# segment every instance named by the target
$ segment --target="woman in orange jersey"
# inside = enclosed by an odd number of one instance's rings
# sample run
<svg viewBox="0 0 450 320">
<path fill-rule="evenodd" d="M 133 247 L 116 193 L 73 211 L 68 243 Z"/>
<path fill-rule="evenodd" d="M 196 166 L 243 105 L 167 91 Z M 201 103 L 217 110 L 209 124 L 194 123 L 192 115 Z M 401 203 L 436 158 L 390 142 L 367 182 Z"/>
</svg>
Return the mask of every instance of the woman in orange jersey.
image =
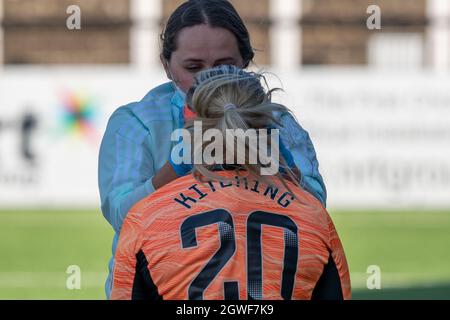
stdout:
<svg viewBox="0 0 450 320">
<path fill-rule="evenodd" d="M 112 299 L 256 299 L 349 299 L 351 295 L 349 272 L 344 251 L 330 216 L 318 200 L 302 187 L 300 173 L 283 155 L 283 146 L 279 146 L 277 130 L 272 129 L 276 123 L 275 113 L 288 111 L 285 107 L 271 101 L 272 90 L 265 90 L 261 83 L 262 75 L 247 72 L 232 66 L 221 66 L 198 73 L 194 87 L 188 93 L 188 101 L 195 115 L 179 135 L 184 136 L 178 153 L 173 152 L 171 162 L 180 166 L 191 166 L 193 174 L 172 181 L 135 205 L 128 214 L 121 231 L 113 273 Z"/>
</svg>

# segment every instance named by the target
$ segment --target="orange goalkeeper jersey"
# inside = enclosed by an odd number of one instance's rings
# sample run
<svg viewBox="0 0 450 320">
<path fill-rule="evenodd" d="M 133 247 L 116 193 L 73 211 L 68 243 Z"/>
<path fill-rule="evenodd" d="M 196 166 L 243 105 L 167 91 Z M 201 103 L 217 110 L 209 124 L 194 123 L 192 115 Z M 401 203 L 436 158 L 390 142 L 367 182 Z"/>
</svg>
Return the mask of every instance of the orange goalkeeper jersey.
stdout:
<svg viewBox="0 0 450 320">
<path fill-rule="evenodd" d="M 135 205 L 128 214 L 122 227 L 115 258 L 111 299 L 276 299 L 349 299 L 351 295 L 349 272 L 343 248 L 332 221 L 327 212 L 316 198 L 292 184 L 288 183 L 298 200 L 294 200 L 291 193 L 283 188 L 278 181 L 266 184 L 259 180 L 248 177 L 236 176 L 235 172 L 227 171 L 219 174 L 234 180 L 227 182 L 199 182 L 191 175 L 180 178 L 155 192 Z"/>
</svg>

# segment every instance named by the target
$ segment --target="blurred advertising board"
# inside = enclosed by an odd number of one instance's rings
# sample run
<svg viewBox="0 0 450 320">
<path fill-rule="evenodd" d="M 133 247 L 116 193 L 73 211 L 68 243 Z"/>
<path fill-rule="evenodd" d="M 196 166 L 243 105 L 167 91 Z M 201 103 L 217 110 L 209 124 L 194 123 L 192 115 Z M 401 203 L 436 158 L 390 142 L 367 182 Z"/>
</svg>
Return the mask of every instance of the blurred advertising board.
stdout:
<svg viewBox="0 0 450 320">
<path fill-rule="evenodd" d="M 450 76 L 419 72 L 407 74 L 379 73 L 366 69 L 343 69 L 306 69 L 294 72 L 279 72 L 272 70 L 276 76 L 268 75 L 271 86 L 282 86 L 285 93 L 277 93 L 275 99 L 291 108 L 302 126 L 309 132 L 315 147 L 328 192 L 328 207 L 333 209 L 446 208 L 450 208 Z M 148 74 L 135 73 L 126 68 L 37 68 L 11 68 L 3 70 L 0 76 L 0 208 L 68 208 L 99 207 L 100 202 L 97 184 L 97 166 L 99 145 L 109 117 L 116 108 L 127 103 L 140 100 L 151 88 L 165 81 L 163 70 L 157 69 Z"/>
</svg>

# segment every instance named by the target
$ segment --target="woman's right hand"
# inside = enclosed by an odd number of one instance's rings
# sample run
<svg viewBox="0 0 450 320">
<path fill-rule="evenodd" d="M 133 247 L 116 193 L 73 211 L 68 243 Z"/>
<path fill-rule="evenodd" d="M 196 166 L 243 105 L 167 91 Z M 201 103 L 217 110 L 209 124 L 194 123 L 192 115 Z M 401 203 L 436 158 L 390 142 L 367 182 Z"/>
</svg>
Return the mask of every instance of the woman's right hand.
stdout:
<svg viewBox="0 0 450 320">
<path fill-rule="evenodd" d="M 183 162 L 178 164 L 173 161 L 172 152 L 167 162 L 154 176 L 152 181 L 154 189 L 156 190 L 176 179 L 180 177 L 184 176 L 190 173 L 193 169 L 193 165 L 184 163 Z"/>
<path fill-rule="evenodd" d="M 186 175 L 192 171 L 193 167 L 193 165 L 191 164 L 186 164 L 182 162 L 183 163 L 178 164 L 174 163 L 172 157 L 170 157 L 168 162 L 171 166 L 173 170 L 178 177 L 181 177 Z"/>
</svg>

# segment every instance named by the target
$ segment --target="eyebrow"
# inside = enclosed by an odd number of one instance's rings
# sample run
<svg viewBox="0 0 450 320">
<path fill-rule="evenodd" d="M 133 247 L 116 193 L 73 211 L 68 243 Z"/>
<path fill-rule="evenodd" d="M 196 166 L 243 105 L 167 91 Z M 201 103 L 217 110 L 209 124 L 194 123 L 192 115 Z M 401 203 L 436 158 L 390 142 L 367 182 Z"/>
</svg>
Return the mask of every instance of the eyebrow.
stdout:
<svg viewBox="0 0 450 320">
<path fill-rule="evenodd" d="M 229 60 L 234 61 L 235 61 L 235 58 L 229 57 L 225 57 L 227 58 L 223 58 L 216 61 L 216 62 L 227 61 L 231 61 Z"/>
<path fill-rule="evenodd" d="M 193 59 L 187 58 L 189 59 L 186 59 L 182 62 L 189 63 L 201 63 L 205 61 L 201 59 L 197 59 L 191 58 Z M 233 61 L 236 59 L 232 57 L 226 57 L 215 61 L 217 64 L 217 62 L 228 61 Z"/>
</svg>

